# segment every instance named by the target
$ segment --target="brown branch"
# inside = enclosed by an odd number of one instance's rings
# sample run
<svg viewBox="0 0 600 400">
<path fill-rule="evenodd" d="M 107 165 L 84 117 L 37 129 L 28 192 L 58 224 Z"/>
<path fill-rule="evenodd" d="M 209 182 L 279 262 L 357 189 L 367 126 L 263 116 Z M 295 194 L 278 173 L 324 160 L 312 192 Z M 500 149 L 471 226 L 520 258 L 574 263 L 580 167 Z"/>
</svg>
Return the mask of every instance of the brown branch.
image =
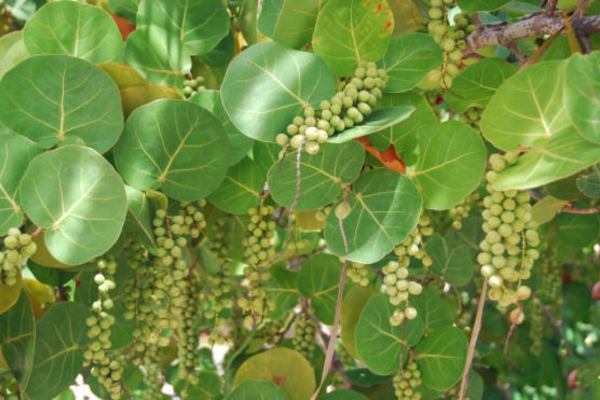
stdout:
<svg viewBox="0 0 600 400">
<path fill-rule="evenodd" d="M 516 40 L 534 36 L 552 35 L 559 34 L 564 30 L 564 18 L 556 14 L 538 13 L 529 15 L 514 23 L 509 24 L 505 22 L 499 23 L 482 24 L 475 29 L 466 39 L 467 47 L 464 53 L 467 56 L 471 55 L 476 51 L 484 47 L 492 45 L 498 45 L 510 47 Z M 588 36 L 593 33 L 600 32 L 600 15 L 593 15 L 584 17 L 572 18 L 571 22 L 573 29 L 583 37 Z"/>
</svg>

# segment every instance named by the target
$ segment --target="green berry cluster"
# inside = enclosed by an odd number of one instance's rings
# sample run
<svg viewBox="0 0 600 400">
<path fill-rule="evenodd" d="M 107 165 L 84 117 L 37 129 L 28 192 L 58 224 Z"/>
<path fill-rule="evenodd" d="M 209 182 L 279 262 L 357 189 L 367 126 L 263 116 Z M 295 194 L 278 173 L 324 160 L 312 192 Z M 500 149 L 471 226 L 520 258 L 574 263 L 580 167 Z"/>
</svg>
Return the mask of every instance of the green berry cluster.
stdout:
<svg viewBox="0 0 600 400">
<path fill-rule="evenodd" d="M 410 361 L 405 368 L 397 373 L 393 379 L 393 384 L 396 395 L 399 400 L 421 400 L 421 394 L 416 390 L 422 384 L 421 373 L 416 362 Z"/>
<path fill-rule="evenodd" d="M 369 268 L 364 264 L 353 262 L 352 267 L 348 269 L 347 276 L 351 278 L 354 283 L 358 285 L 363 287 L 368 286 L 370 280 L 368 275 L 369 273 Z"/>
<path fill-rule="evenodd" d="M 353 76 L 344 80 L 343 87 L 329 100 L 321 101 L 318 111 L 311 106 L 304 107 L 303 116 L 296 116 L 291 124 L 287 126 L 286 133 L 277 134 L 276 141 L 280 146 L 289 146 L 294 149 L 302 147 L 309 154 L 317 154 L 321 144 L 327 142 L 328 137 L 364 122 L 364 117 L 370 114 L 381 97 L 389 79 L 384 69 L 378 69 L 375 62 L 360 61 Z"/>
<path fill-rule="evenodd" d="M 197 307 L 200 291 L 200 281 L 196 274 L 191 272 L 182 289 L 182 295 L 184 306 L 181 311 L 178 329 L 178 344 L 179 374 L 180 378 L 185 379 L 192 385 L 196 385 L 200 382 L 196 371 L 199 365 L 199 353 L 198 355 L 199 343 L 198 336 L 196 327 Z"/>
<path fill-rule="evenodd" d="M 269 205 L 262 205 L 258 208 L 251 208 L 247 211 L 251 221 L 247 224 L 246 235 L 242 242 L 245 247 L 245 256 L 247 265 L 264 265 L 275 256 L 275 251 L 273 245 L 273 239 L 275 235 L 276 226 L 276 222 L 270 219 L 275 210 L 273 206 Z"/>
<path fill-rule="evenodd" d="M 477 107 L 473 107 L 468 109 L 463 113 L 459 114 L 459 121 L 464 123 L 478 130 L 479 130 L 479 125 L 481 118 L 482 113 L 484 108 Z"/>
<path fill-rule="evenodd" d="M 156 395 L 162 392 L 164 377 L 159 362 L 159 356 L 158 347 L 154 346 L 149 346 L 143 354 L 142 356 L 141 369 L 144 373 L 143 377 L 143 381 L 147 389 L 142 392 L 142 400 L 156 400 L 161 395 Z"/>
<path fill-rule="evenodd" d="M 399 258 L 400 265 L 408 266 L 410 264 L 410 260 L 404 260 L 401 258 L 412 257 L 421 260 L 422 264 L 426 267 L 432 266 L 433 261 L 431 258 L 426 252 L 423 246 L 424 237 L 432 236 L 434 230 L 431 224 L 431 218 L 428 216 L 421 216 L 416 227 L 411 232 L 401 243 L 394 248 L 394 252 Z"/>
<path fill-rule="evenodd" d="M 205 80 L 203 76 L 199 76 L 194 78 L 189 79 L 185 79 L 183 83 L 183 93 L 186 98 L 189 98 L 199 91 L 206 90 L 206 86 L 203 86 Z"/>
<path fill-rule="evenodd" d="M 271 311 L 275 309 L 275 302 L 267 296 L 267 287 L 265 283 L 270 277 L 270 274 L 257 265 L 249 265 L 244 268 L 243 272 L 247 282 L 247 292 L 245 297 L 239 297 L 237 300 L 237 306 L 247 315 L 244 319 L 244 326 L 251 327 L 257 323 L 263 321 L 266 315 L 267 311 Z"/>
<path fill-rule="evenodd" d="M 489 162 L 492 169 L 486 173 L 488 195 L 483 200 L 483 209 L 482 214 L 484 221 L 482 228 L 486 235 L 485 239 L 479 244 L 480 250 L 477 260 L 481 267 L 480 271 L 483 276 L 488 278 L 488 282 L 491 288 L 488 294 L 489 298 L 504 307 L 529 298 L 531 294 L 531 288 L 522 284 L 523 280 L 529 279 L 534 262 L 539 258 L 539 252 L 534 248 L 541 242 L 536 230 L 537 224 L 533 221 L 531 211 L 530 196 L 527 191 L 514 190 L 498 191 L 494 189 L 493 184 L 498 174 L 510 165 L 515 163 L 518 155 L 513 152 L 508 152 L 502 155 L 497 153 L 490 155 Z M 522 320 L 515 311 L 513 320 Z"/>
<path fill-rule="evenodd" d="M 532 343 L 529 350 L 535 355 L 540 356 L 544 347 L 544 338 L 546 331 L 546 318 L 542 308 L 543 306 L 541 302 L 538 298 L 533 298 L 531 302 L 530 313 L 528 317 L 529 323 L 529 336 L 531 339 Z"/>
<path fill-rule="evenodd" d="M 0 284 L 11 286 L 15 285 L 18 280 L 23 262 L 33 256 L 37 250 L 37 246 L 30 234 L 22 233 L 19 228 L 14 227 L 9 229 L 3 240 L 3 249 L 0 247 Z"/>
<path fill-rule="evenodd" d="M 469 15 L 464 13 L 456 14 L 453 19 L 454 24 L 449 24 L 447 10 L 455 6 L 455 0 L 432 0 L 428 12 L 430 19 L 426 29 L 436 42 L 440 44 L 444 52 L 444 61 L 440 70 L 431 71 L 427 78 L 430 82 L 439 81 L 443 89 L 449 89 L 452 85 L 452 78 L 458 75 L 459 71 L 460 63 L 463 57 L 463 52 L 466 48 L 466 36 L 474 31 L 475 27 L 472 23 Z"/>
<path fill-rule="evenodd" d="M 453 206 L 448 210 L 450 215 L 452 218 L 452 227 L 457 230 L 462 229 L 462 220 L 468 217 L 471 210 L 474 202 L 479 198 L 478 192 L 475 192 L 470 195 L 462 199 L 460 202 Z"/>
<path fill-rule="evenodd" d="M 304 355 L 307 359 L 311 360 L 314 355 L 314 352 L 316 348 L 315 340 L 317 328 L 317 325 L 313 318 L 303 312 L 299 317 L 294 326 L 294 333 L 293 342 L 295 349 Z"/>
</svg>

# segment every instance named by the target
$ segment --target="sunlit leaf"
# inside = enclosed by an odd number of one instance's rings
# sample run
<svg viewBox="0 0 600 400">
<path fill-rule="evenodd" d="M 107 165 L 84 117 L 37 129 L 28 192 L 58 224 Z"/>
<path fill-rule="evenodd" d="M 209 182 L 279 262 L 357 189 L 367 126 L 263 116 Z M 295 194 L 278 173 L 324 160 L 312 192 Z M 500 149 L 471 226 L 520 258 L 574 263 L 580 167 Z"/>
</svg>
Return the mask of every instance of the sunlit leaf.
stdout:
<svg viewBox="0 0 600 400">
<path fill-rule="evenodd" d="M 182 87 L 185 74 L 191 70 L 191 62 L 190 53 L 180 40 L 159 27 L 152 25 L 148 25 L 137 29 L 128 36 L 125 46 L 124 59 L 127 64 L 135 68 L 149 83 Z"/>
<path fill-rule="evenodd" d="M 222 102 L 225 110 L 238 130 L 254 139 L 264 141 L 274 141 L 277 134 L 284 131 L 295 115 L 299 115 L 305 106 L 311 105 L 317 108 L 322 100 L 331 98 L 335 91 L 334 77 L 320 58 L 310 53 L 293 50 L 275 42 L 264 42 L 250 47 L 233 60 L 228 69 L 221 87 Z"/>
<path fill-rule="evenodd" d="M 213 204 L 224 211 L 234 214 L 247 214 L 248 209 L 259 206 L 266 180 L 267 172 L 258 164 L 249 158 L 245 158 L 239 163 L 229 168 L 222 183 L 207 199 Z"/>
<path fill-rule="evenodd" d="M 464 112 L 471 107 L 485 107 L 493 96 L 496 90 L 508 77 L 512 75 L 518 70 L 518 66 L 508 63 L 506 60 L 498 58 L 486 58 L 470 66 L 460 73 L 457 77 L 453 79 L 452 90 L 447 92 L 446 97 L 454 112 Z"/>
<path fill-rule="evenodd" d="M 311 304 L 315 309 L 315 313 L 319 320 L 328 325 L 332 325 L 334 319 L 340 280 L 342 269 L 342 264 L 337 256 L 329 254 L 317 254 L 309 259 L 301 268 L 298 278 L 298 288 L 301 294 L 311 300 Z"/>
<path fill-rule="evenodd" d="M 24 393 L 32 400 L 42 400 L 54 397 L 71 385 L 81 370 L 83 361 L 83 352 L 88 342 L 86 320 L 90 313 L 89 309 L 81 304 L 70 302 L 62 302 L 55 305 L 37 322 L 36 329 L 38 333 L 35 338 L 34 366 L 29 383 Z"/>
<path fill-rule="evenodd" d="M 0 326 L 3 327 L 0 333 L 1 352 L 11 370 L 15 375 L 20 390 L 23 391 L 27 387 L 33 367 L 36 335 L 35 322 L 32 307 L 26 292 L 19 289 L 20 295 L 16 304 L 5 313 L 0 312 Z M 5 294 L 1 288 L 5 285 L 0 285 L 0 292 L 3 298 Z"/>
<path fill-rule="evenodd" d="M 300 2 L 295 0 L 285 0 L 275 26 L 273 36 L 274 40 L 291 48 L 299 48 L 303 46 L 311 40 L 318 14 L 324 2 L 321 0 L 305 0 Z"/>
<path fill-rule="evenodd" d="M 415 318 L 397 326 L 391 326 L 390 318 L 398 307 L 391 304 L 387 294 L 380 294 L 370 298 L 361 313 L 356 329 L 356 343 L 358 354 L 371 371 L 379 375 L 386 375 L 394 373 L 398 370 L 401 354 L 407 357 L 408 347 L 417 343 L 422 336 L 425 324 L 420 314 Z"/>
<path fill-rule="evenodd" d="M 600 59 L 597 52 L 584 56 L 578 54 L 573 56 L 570 60 L 567 66 L 566 73 L 567 77 L 577 77 L 565 85 L 564 100 L 567 111 L 575 128 L 581 136 L 595 144 L 600 144 L 600 118 L 598 115 L 598 109 L 600 106 Z"/>
<path fill-rule="evenodd" d="M 424 208 L 442 210 L 453 206 L 479 186 L 486 164 L 486 151 L 485 146 L 478 133 L 473 129 L 457 121 L 450 121 L 445 123 L 425 126 L 419 131 L 420 154 L 414 167 L 407 169 L 407 176 L 415 181 L 423 196 Z"/>
<path fill-rule="evenodd" d="M 186 0 L 143 0 L 139 2 L 136 24 L 138 29 L 151 25 L 158 27 L 167 33 L 169 37 L 180 40 L 184 43 L 191 55 L 205 54 L 214 48 L 229 32 L 229 15 L 221 0 L 196 0 L 191 2 Z"/>
<path fill-rule="evenodd" d="M 63 2 L 50 2 L 38 10 L 25 26 L 24 33 L 24 41 L 28 51 L 31 55 L 46 54 L 70 55 L 96 63 L 111 61 L 121 61 L 123 56 L 123 44 L 121 35 L 114 21 L 107 12 L 97 7 L 76 2 Z"/>
<path fill-rule="evenodd" d="M 12 134 L 0 135 L 0 236 L 5 235 L 10 227 L 18 227 L 22 224 L 23 218 L 23 213 L 17 198 L 17 194 L 21 180 L 31 160 L 38 154 L 42 152 L 42 148 L 29 140 L 21 136 Z"/>
<path fill-rule="evenodd" d="M 258 28 L 262 34 L 268 37 L 273 38 L 275 29 L 277 22 L 278 17 L 281 11 L 283 6 L 284 0 L 264 0 L 262 6 L 260 14 L 258 20 Z"/>
<path fill-rule="evenodd" d="M 28 57 L 29 55 L 23 40 L 23 31 L 13 31 L 0 37 L 0 78 L 9 70 Z"/>
<path fill-rule="evenodd" d="M 410 90 L 420 82 L 427 74 L 431 70 L 440 66 L 442 62 L 442 52 L 438 43 L 435 42 L 432 37 L 423 33 L 412 33 L 399 36 L 392 39 L 381 63 L 383 68 L 387 71 L 389 78 L 386 88 L 386 92 L 402 92 Z"/>
<path fill-rule="evenodd" d="M 243 382 L 234 389 L 225 399 L 228 400 L 249 400 L 253 399 L 260 400 L 287 400 L 288 398 L 285 392 L 274 382 L 268 381 L 247 380 Z"/>
<path fill-rule="evenodd" d="M 294 350 L 282 347 L 278 347 L 255 355 L 246 360 L 239 368 L 235 375 L 235 379 L 233 385 L 234 390 L 243 382 L 250 380 L 270 381 L 276 383 L 285 393 L 290 400 L 304 400 L 310 398 L 316 387 L 315 378 L 313 368 L 303 355 Z"/>
<path fill-rule="evenodd" d="M 0 282 L 0 314 L 4 313 L 11 309 L 17 302 L 20 295 L 23 282 L 22 281 L 22 277 L 19 268 L 15 277 L 16 281 L 14 285 L 10 285 Z"/>
<path fill-rule="evenodd" d="M 535 203 L 532 208 L 532 218 L 536 223 L 540 225 L 550 221 L 554 218 L 558 211 L 560 211 L 569 202 L 562 200 L 558 199 L 552 196 L 546 196 Z"/>
<path fill-rule="evenodd" d="M 123 135 L 115 148 L 114 155 L 117 168 L 127 183 L 140 190 L 156 189 L 160 187 L 168 196 L 184 201 L 194 201 L 205 197 L 218 187 L 227 172 L 227 139 L 223 128 L 218 120 L 206 110 L 192 103 L 181 100 L 157 100 L 136 109 L 128 118 Z"/>
<path fill-rule="evenodd" d="M 394 27 L 394 17 L 386 0 L 371 1 L 357 0 L 329 0 L 323 8 L 317 19 L 312 41 L 315 54 L 323 58 L 333 72 L 342 76 L 352 76 L 359 60 L 372 61 L 377 61 L 382 58 L 388 46 Z"/>
<path fill-rule="evenodd" d="M 137 108 L 158 99 L 174 99 L 172 100 L 182 99 L 181 94 L 176 89 L 171 86 L 152 84 L 144 84 L 138 85 L 129 86 L 120 90 L 123 110 L 124 115 L 126 118 Z"/>
<path fill-rule="evenodd" d="M 38 156 L 31 162 L 23 178 L 21 190 L 21 201 L 24 210 L 33 223 L 46 230 L 45 241 L 50 252 L 58 261 L 68 264 L 78 265 L 105 252 L 117 241 L 124 223 L 127 206 L 126 194 L 121 178 L 107 161 L 92 149 L 79 146 L 65 146 Z"/>
<path fill-rule="evenodd" d="M 422 207 L 422 198 L 414 184 L 406 177 L 390 170 L 375 170 L 362 175 L 354 184 L 354 190 L 348 196 L 349 205 L 342 200 L 333 208 L 340 207 L 339 211 L 342 215 L 348 213 L 342 221 L 344 236 L 340 229 L 340 224 L 335 212 L 331 212 L 328 217 L 325 229 L 325 236 L 329 249 L 336 254 L 349 260 L 369 264 L 379 260 L 392 250 L 394 246 L 405 238 L 412 230 L 416 224 Z M 348 247 L 346 252 L 346 243 Z"/>
<path fill-rule="evenodd" d="M 123 126 L 123 119 L 118 88 L 103 70 L 86 61 L 68 56 L 51 55 L 30 57 L 5 74 L 0 83 L 0 90 L 3 94 L 0 98 L 0 122 L 15 132 L 29 138 L 48 149 L 71 137 L 81 138 L 86 145 L 102 153 L 109 149 L 116 143 Z"/>
<path fill-rule="evenodd" d="M 286 156 L 284 160 L 273 165 L 270 170 L 268 176 L 269 188 L 274 200 L 279 204 L 290 207 L 293 202 L 296 203 L 294 209 L 298 211 L 316 209 L 326 205 L 335 199 L 340 193 L 343 185 L 347 185 L 356 179 L 363 166 L 365 152 L 361 144 L 354 140 L 343 145 L 322 145 L 317 155 L 309 155 L 303 151 L 300 155 L 300 164 L 297 163 L 298 153 L 292 152 Z"/>
<path fill-rule="evenodd" d="M 461 378 L 467 353 L 467 339 L 464 333 L 459 328 L 448 326 L 437 330 L 424 338 L 414 349 L 414 356 L 421 372 L 422 384 L 436 390 L 446 390 L 452 386 Z"/>
</svg>

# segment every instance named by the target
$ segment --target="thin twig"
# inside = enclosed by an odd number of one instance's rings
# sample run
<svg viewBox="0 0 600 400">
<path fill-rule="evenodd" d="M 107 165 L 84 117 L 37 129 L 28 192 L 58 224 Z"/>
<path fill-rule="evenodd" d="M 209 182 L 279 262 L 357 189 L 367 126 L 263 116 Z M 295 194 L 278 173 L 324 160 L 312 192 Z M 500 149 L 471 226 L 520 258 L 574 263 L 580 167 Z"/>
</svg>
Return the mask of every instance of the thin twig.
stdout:
<svg viewBox="0 0 600 400">
<path fill-rule="evenodd" d="M 474 323 L 469 344 L 467 356 L 462 376 L 460 391 L 459 400 L 464 400 L 468 384 L 468 379 L 472 364 L 478 337 L 481 329 L 482 320 L 484 307 L 487 291 L 488 278 L 486 277 L 483 283 L 478 305 L 477 312 Z"/>
</svg>

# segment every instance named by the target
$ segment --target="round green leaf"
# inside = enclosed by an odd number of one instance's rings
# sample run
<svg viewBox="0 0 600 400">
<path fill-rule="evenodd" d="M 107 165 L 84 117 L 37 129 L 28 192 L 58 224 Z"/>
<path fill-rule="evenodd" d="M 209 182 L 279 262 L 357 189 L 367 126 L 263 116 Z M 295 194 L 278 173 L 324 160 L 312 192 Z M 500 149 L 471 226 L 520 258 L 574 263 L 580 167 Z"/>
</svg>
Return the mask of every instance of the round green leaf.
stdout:
<svg viewBox="0 0 600 400">
<path fill-rule="evenodd" d="M 161 28 L 171 37 L 183 41 L 191 55 L 205 54 L 214 48 L 229 32 L 230 20 L 229 15 L 222 1 L 218 0 L 197 0 L 192 2 L 185 0 L 143 0 L 139 3 L 136 24 L 138 28 L 151 25 Z"/>
<path fill-rule="evenodd" d="M 355 0 L 329 0 L 318 15 L 312 41 L 314 52 L 323 59 L 335 74 L 343 76 L 352 76 L 359 60 L 376 61 L 382 58 L 386 51 L 394 28 L 394 17 L 386 0 L 373 1 Z"/>
<path fill-rule="evenodd" d="M 14 374 L 21 392 L 27 387 L 34 364 L 34 355 L 36 335 L 34 313 L 29 298 L 25 291 L 19 290 L 20 294 L 15 305 L 6 312 L 0 314 L 0 324 L 3 328 L 0 332 L 1 351 L 10 369 Z M 5 294 L 0 288 L 0 292 L 4 298 Z"/>
<path fill-rule="evenodd" d="M 150 211 L 150 205 L 147 197 L 145 193 L 127 185 L 125 186 L 128 205 L 128 217 L 125 223 L 126 229 L 138 233 L 140 240 L 148 247 L 154 247 L 154 237 L 151 212 Z"/>
<path fill-rule="evenodd" d="M 578 190 L 586 196 L 592 198 L 596 198 L 600 197 L 600 170 L 594 170 L 587 174 L 583 175 L 576 180 L 576 186 Z"/>
<path fill-rule="evenodd" d="M 254 139 L 264 141 L 274 141 L 277 134 L 283 132 L 294 116 L 299 115 L 305 106 L 318 107 L 321 101 L 332 97 L 335 91 L 335 82 L 334 77 L 320 58 L 311 53 L 293 50 L 275 42 L 263 42 L 249 48 L 234 59 L 227 71 L 221 87 L 221 94 L 223 106 L 234 124 L 242 133 Z"/>
<path fill-rule="evenodd" d="M 46 54 L 69 55 L 87 60 L 93 63 L 112 61 L 123 61 L 123 43 L 121 35 L 114 21 L 107 12 L 98 7 L 89 5 L 63 1 L 49 3 L 40 8 L 27 23 L 24 30 L 24 41 L 28 51 L 31 55 Z"/>
<path fill-rule="evenodd" d="M 485 146 L 479 135 L 475 130 L 464 124 L 457 121 L 450 121 L 445 123 L 425 126 L 420 130 L 419 143 L 421 152 L 415 165 L 407 170 L 407 176 L 415 181 L 422 193 L 425 208 L 439 210 L 447 209 L 456 204 L 479 186 L 486 164 L 486 151 Z"/>
<path fill-rule="evenodd" d="M 379 293 L 370 287 L 354 286 L 344 297 L 342 303 L 342 308 L 340 317 L 341 335 L 341 340 L 343 345 L 352 356 L 359 358 L 356 348 L 356 342 L 355 335 L 357 323 L 361 313 L 370 298 Z"/>
<path fill-rule="evenodd" d="M 498 58 L 486 58 L 468 67 L 455 78 L 452 84 L 452 90 L 447 92 L 446 97 L 450 105 L 455 112 L 464 112 L 471 107 L 485 107 L 493 96 L 496 90 L 504 81 L 518 70 L 518 66 L 507 62 L 506 60 Z"/>
<path fill-rule="evenodd" d="M 466 358 L 468 342 L 466 337 L 462 330 L 451 326 L 448 326 L 437 330 L 423 339 L 414 349 L 414 356 L 421 372 L 422 384 L 434 390 L 446 390 L 453 386 L 461 378 Z"/>
<path fill-rule="evenodd" d="M 273 38 L 275 29 L 279 15 L 283 7 L 284 0 L 264 0 L 263 2 L 258 20 L 258 28 L 262 34 L 270 38 Z"/>
<path fill-rule="evenodd" d="M 510 150 L 525 146 L 531 148 L 520 159 L 517 165 L 507 169 L 500 174 L 493 185 L 498 190 L 505 190 L 510 188 L 523 189 L 540 186 L 571 175 L 599 161 L 600 157 L 600 146 L 595 146 L 581 136 L 574 125 L 564 103 L 564 94 L 567 87 L 573 85 L 579 76 L 569 76 L 565 73 L 568 60 L 543 62 L 533 66 L 520 73 L 509 78 L 498 89 L 483 113 L 480 125 L 485 137 L 495 146 L 503 150 Z"/>
<path fill-rule="evenodd" d="M 550 221 L 554 218 L 558 211 L 559 211 L 569 203 L 564 200 L 558 199 L 552 196 L 546 196 L 535 203 L 532 208 L 532 217 L 535 222 L 540 225 Z"/>
<path fill-rule="evenodd" d="M 242 382 L 250 380 L 270 381 L 276 383 L 285 393 L 290 400 L 304 400 L 309 399 L 316 389 L 315 377 L 313 368 L 302 354 L 294 350 L 282 347 L 278 347 L 258 354 L 247 359 L 239 368 L 235 375 L 233 386 L 235 390 Z"/>
<path fill-rule="evenodd" d="M 299 2 L 295 0 L 285 0 L 275 26 L 273 36 L 274 40 L 291 48 L 300 48 L 305 45 L 311 40 L 317 17 L 323 4 L 323 0 L 306 0 Z"/>
<path fill-rule="evenodd" d="M 25 59 L 29 56 L 24 44 L 22 31 L 14 31 L 0 37 L 0 78 L 9 70 Z"/>
<path fill-rule="evenodd" d="M 83 360 L 83 353 L 88 343 L 86 319 L 90 314 L 89 308 L 81 304 L 70 302 L 60 302 L 49 309 L 47 313 L 37 322 L 36 332 L 43 332 L 49 334 L 36 334 L 35 343 L 34 365 L 29 383 L 25 391 L 26 396 L 32 400 L 53 398 L 74 383 L 76 377 L 81 371 Z"/>
<path fill-rule="evenodd" d="M 21 190 L 21 201 L 25 212 L 33 223 L 46 230 L 45 239 L 49 251 L 57 260 L 66 264 L 77 265 L 106 252 L 117 241 L 122 229 L 127 208 L 127 201 L 123 182 L 111 165 L 100 155 L 92 149 L 79 146 L 66 146 L 40 155 L 33 159 L 23 178 Z"/>
<path fill-rule="evenodd" d="M 226 134 L 219 120 L 206 110 L 192 103 L 182 100 L 172 100 L 164 99 L 152 102 L 136 109 L 127 120 L 123 134 L 115 148 L 114 155 L 117 168 L 127 183 L 140 190 L 156 189 L 160 187 L 167 196 L 184 201 L 194 201 L 205 197 L 217 188 L 225 176 L 228 162 L 228 144 Z"/>
<path fill-rule="evenodd" d="M 395 125 L 407 119 L 412 113 L 414 111 L 414 107 L 410 106 L 399 106 L 376 110 L 365 119 L 364 123 L 345 130 L 344 131 L 329 138 L 328 143 L 342 143 L 378 132 Z"/>
<path fill-rule="evenodd" d="M 225 111 L 222 104 L 220 91 L 203 90 L 194 94 L 189 100 L 207 109 L 220 120 L 227 134 L 230 146 L 229 151 L 229 166 L 234 165 L 240 162 L 243 158 L 247 156 L 249 152 L 253 147 L 254 141 L 240 132 L 233 124 L 231 120 Z"/>
<path fill-rule="evenodd" d="M 20 205 L 17 199 L 17 194 L 21 180 L 30 162 L 35 156 L 43 151 L 42 148 L 29 140 L 19 135 L 11 134 L 0 134 L 0 236 L 5 235 L 10 227 L 20 227 L 23 221 L 23 213 Z"/>
<path fill-rule="evenodd" d="M 330 213 L 327 219 L 324 235 L 329 249 L 336 254 L 349 260 L 366 264 L 370 264 L 380 260 L 411 232 L 416 225 L 422 206 L 422 199 L 415 185 L 406 177 L 390 170 L 376 170 L 366 173 L 357 180 L 354 185 L 354 191 L 348 195 L 349 205 L 342 201 L 334 207 L 349 208 L 349 213 L 343 220 L 343 228 L 348 248 L 346 252 L 344 238 L 340 230 L 340 224 L 335 212 Z"/>
<path fill-rule="evenodd" d="M 339 283 L 343 267 L 338 257 L 330 254 L 325 254 L 321 253 L 310 258 L 301 268 L 298 278 L 298 288 L 301 294 L 311 300 L 311 304 L 315 309 L 315 313 L 319 320 L 328 325 L 332 325 L 334 321 L 335 311 L 339 287 Z"/>
<path fill-rule="evenodd" d="M 586 139 L 595 144 L 600 144 L 600 129 L 598 112 L 598 108 L 600 101 L 600 59 L 597 52 L 585 56 L 578 54 L 574 55 L 569 61 L 567 66 L 566 73 L 567 77 L 577 77 L 577 79 L 571 79 L 569 83 L 565 85 L 564 102 L 568 113 L 577 132 Z"/>
<path fill-rule="evenodd" d="M 424 333 L 428 333 L 446 326 L 451 326 L 454 320 L 454 316 L 447 301 L 443 299 L 439 292 L 429 286 L 425 286 L 421 294 L 411 299 L 411 303 L 415 306 L 422 315 L 425 322 Z"/>
<path fill-rule="evenodd" d="M 449 283 L 455 286 L 463 286 L 470 282 L 473 275 L 475 262 L 469 250 L 465 245 L 448 247 L 446 241 L 440 236 L 435 234 L 430 237 L 426 243 L 426 250 L 428 255 L 432 258 L 433 262 L 431 269 L 432 275 L 442 277 Z"/>
<path fill-rule="evenodd" d="M 336 145 L 324 144 L 316 155 L 309 155 L 304 152 L 300 152 L 300 161 L 298 165 L 298 152 L 293 152 L 285 157 L 283 161 L 273 164 L 268 175 L 269 188 L 274 199 L 278 204 L 288 207 L 296 200 L 295 210 L 299 211 L 315 209 L 327 205 L 339 195 L 343 185 L 347 185 L 357 178 L 363 166 L 365 152 L 363 146 L 354 140 L 342 145 Z M 298 176 L 300 181 L 298 190 Z"/>
<path fill-rule="evenodd" d="M 124 59 L 126 63 L 136 69 L 149 83 L 182 87 L 184 78 L 191 68 L 191 58 L 189 52 L 178 37 L 172 35 L 155 25 L 148 25 L 137 29 L 128 36 L 125 46 Z"/>
<path fill-rule="evenodd" d="M 595 243 L 596 240 L 600 231 L 600 223 L 597 217 L 587 215 L 562 213 L 556 216 L 555 220 L 558 231 L 558 236 L 568 245 L 579 248 L 589 246 Z"/>
<path fill-rule="evenodd" d="M 222 183 L 207 199 L 217 207 L 231 214 L 247 214 L 249 208 L 258 207 L 260 203 L 262 193 L 264 189 L 267 173 L 261 166 L 249 158 L 245 158 L 239 164 L 230 167 Z"/>
<path fill-rule="evenodd" d="M 116 143 L 123 127 L 123 119 L 118 88 L 107 74 L 101 69 L 86 61 L 68 56 L 51 55 L 30 57 L 5 74 L 0 84 L 0 122 L 15 132 L 41 144 L 45 148 L 53 147 L 71 137 L 82 139 L 86 145 L 102 153 L 108 150 Z"/>
<path fill-rule="evenodd" d="M 337 389 L 328 393 L 324 396 L 319 398 L 319 400 L 368 400 L 368 397 L 355 391 L 348 389 Z"/>
<path fill-rule="evenodd" d="M 127 19 L 128 23 L 135 24 L 138 7 L 140 0 L 108 0 L 109 9 L 113 11 L 114 13 Z"/>
<path fill-rule="evenodd" d="M 387 294 L 379 294 L 370 298 L 360 315 L 355 334 L 358 354 L 372 372 L 379 375 L 388 375 L 397 371 L 399 366 L 401 353 L 406 358 L 408 347 L 418 342 L 423 333 L 425 324 L 420 312 L 417 317 L 398 326 L 391 326 L 389 319 L 398 307 L 391 304 Z"/>
<path fill-rule="evenodd" d="M 286 394 L 276 383 L 269 381 L 263 381 L 247 380 L 238 385 L 226 398 L 226 400 L 250 400 L 252 399 L 287 400 L 288 398 Z"/>
<path fill-rule="evenodd" d="M 420 82 L 427 74 L 431 70 L 438 68 L 442 62 L 442 52 L 439 44 L 436 43 L 431 36 L 423 33 L 411 33 L 395 37 L 392 39 L 381 63 L 382 68 L 386 69 L 389 79 L 388 83 L 385 89 L 388 92 L 402 92 L 410 90 Z"/>
</svg>

